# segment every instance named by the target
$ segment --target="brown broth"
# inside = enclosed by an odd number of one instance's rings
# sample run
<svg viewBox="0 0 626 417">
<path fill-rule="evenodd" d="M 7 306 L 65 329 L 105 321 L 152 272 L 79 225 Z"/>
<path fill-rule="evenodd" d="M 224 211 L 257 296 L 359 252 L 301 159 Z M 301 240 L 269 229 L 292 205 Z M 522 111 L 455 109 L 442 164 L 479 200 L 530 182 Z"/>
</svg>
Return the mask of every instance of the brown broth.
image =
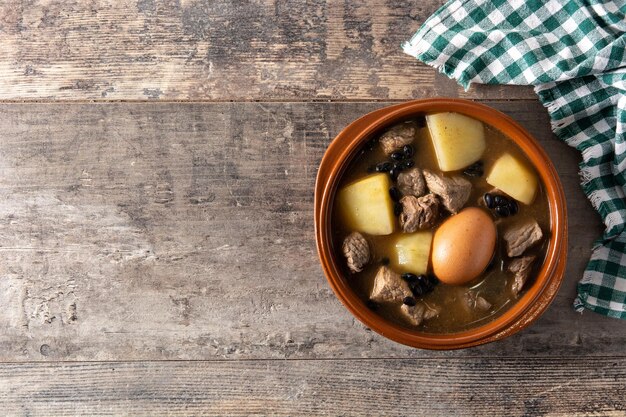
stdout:
<svg viewBox="0 0 626 417">
<path fill-rule="evenodd" d="M 548 201 L 542 183 L 533 203 L 529 206 L 519 203 L 519 212 L 514 216 L 495 220 L 499 236 L 506 227 L 516 223 L 535 218 L 544 233 L 544 237 L 539 245 L 529 248 L 524 254 L 537 256 L 530 278 L 519 295 L 515 296 L 512 291 L 513 277 L 511 273 L 503 270 L 507 259 L 502 239 L 498 238 L 493 264 L 483 275 L 466 285 L 456 286 L 439 283 L 434 290 L 421 298 L 427 305 L 438 306 L 441 312 L 437 317 L 423 322 L 417 329 L 433 333 L 452 333 L 467 330 L 489 322 L 499 316 L 512 306 L 516 301 L 532 283 L 545 258 L 546 243 L 549 238 L 550 224 Z M 368 300 L 376 273 L 385 258 L 392 258 L 394 240 L 403 232 L 397 232 L 384 236 L 366 236 L 372 252 L 369 265 L 360 273 L 352 274 L 345 267 L 345 274 L 349 284 L 364 301 Z M 487 146 L 482 158 L 485 173 L 489 172 L 494 161 L 506 151 L 532 166 L 522 151 L 514 142 L 499 131 L 485 124 L 485 133 Z M 377 144 L 373 150 L 363 150 L 351 163 L 345 171 L 339 186 L 340 188 L 370 174 L 368 168 L 388 159 Z M 427 127 L 421 127 L 413 145 L 415 152 L 414 160 L 416 167 L 429 169 L 441 174 L 437 164 L 434 150 Z M 484 194 L 494 188 L 485 181 L 485 177 L 462 176 L 472 182 L 472 193 L 464 207 L 478 206 Z M 345 260 L 341 254 L 341 246 L 344 239 L 351 231 L 344 228 L 340 221 L 338 214 L 334 211 L 331 225 L 333 232 L 334 248 L 340 263 L 345 265 Z M 410 328 L 414 327 L 406 322 L 399 305 L 379 305 L 376 312 L 389 320 Z M 470 289 L 474 290 L 492 304 L 492 308 L 485 312 L 476 309 L 472 310 L 465 305 L 463 296 Z M 460 171 L 446 173 L 446 175 L 463 175 Z M 443 217 L 433 228 L 434 231 L 443 222 Z"/>
</svg>

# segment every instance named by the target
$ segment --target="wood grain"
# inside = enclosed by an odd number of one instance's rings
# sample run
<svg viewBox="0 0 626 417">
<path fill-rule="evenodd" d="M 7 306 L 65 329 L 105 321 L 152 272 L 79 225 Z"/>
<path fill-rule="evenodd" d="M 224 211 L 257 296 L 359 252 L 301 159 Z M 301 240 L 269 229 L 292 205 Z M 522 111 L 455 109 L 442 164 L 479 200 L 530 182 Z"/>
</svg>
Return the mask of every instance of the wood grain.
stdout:
<svg viewBox="0 0 626 417">
<path fill-rule="evenodd" d="M 460 359 L 375 360 L 188 362 L 144 362 L 0 365 L 0 398 L 4 416 L 73 416 L 80 415 L 103 416 L 123 415 L 146 416 L 162 415 L 175 416 L 338 416 L 505 416 L 622 416 L 626 414 L 626 358 L 596 358 L 591 362 L 571 357 L 555 359 L 534 358 Z"/>
<path fill-rule="evenodd" d="M 0 361 L 47 360 L 79 360 L 421 357 L 435 354 L 399 346 L 363 328 L 335 299 L 319 268 L 313 233 L 312 193 L 317 166 L 330 139 L 351 120 L 385 103 L 226 103 L 204 104 L 153 103 L 99 104 L 0 104 L 0 275 L 0 304 L 5 307 L 0 318 Z M 570 306 L 593 240 L 600 234 L 599 220 L 579 189 L 575 152 L 557 141 L 549 132 L 546 114 L 537 102 L 486 102 L 512 115 L 538 138 L 554 160 L 565 187 L 570 215 L 570 255 L 565 282 L 556 301 L 535 326 L 503 342 L 471 350 L 471 355 L 611 355 L 623 353 L 626 329 L 615 321 L 589 313 L 577 315 Z M 434 356 L 462 356 L 468 352 L 449 352 Z"/>
<path fill-rule="evenodd" d="M 392 0 L 377 0 L 366 2 L 323 1 L 291 2 L 280 0 L 269 1 L 183 0 L 124 0 L 112 2 L 103 0 L 39 0 L 33 1 L 10 0 L 0 3 L 0 100 L 293 100 L 400 100 L 437 95 L 481 98 L 535 98 L 529 87 L 476 87 L 466 93 L 455 84 L 401 51 L 400 47 L 444 1 L 399 2 Z"/>
<path fill-rule="evenodd" d="M 467 93 L 450 80 L 401 52 L 400 46 L 444 0 L 352 2 L 348 1 L 218 0 L 8 0 L 0 3 L 0 303 L 0 414 L 10 416 L 142 415 L 297 416 L 423 415 L 428 416 L 626 416 L 626 328 L 617 321 L 590 313 L 576 314 L 570 306 L 594 239 L 601 234 L 601 223 L 580 189 L 577 169 L 578 155 L 551 135 L 547 116 L 529 87 L 473 86 Z M 358 323 L 333 296 L 318 265 L 313 232 L 313 188 L 317 167 L 328 143 L 351 120 L 391 102 L 431 96 L 457 96 L 483 100 L 513 117 L 538 138 L 555 163 L 565 188 L 569 213 L 570 247 L 566 278 L 554 303 L 536 324 L 503 342 L 457 352 L 423 352 L 390 342 Z"/>
</svg>

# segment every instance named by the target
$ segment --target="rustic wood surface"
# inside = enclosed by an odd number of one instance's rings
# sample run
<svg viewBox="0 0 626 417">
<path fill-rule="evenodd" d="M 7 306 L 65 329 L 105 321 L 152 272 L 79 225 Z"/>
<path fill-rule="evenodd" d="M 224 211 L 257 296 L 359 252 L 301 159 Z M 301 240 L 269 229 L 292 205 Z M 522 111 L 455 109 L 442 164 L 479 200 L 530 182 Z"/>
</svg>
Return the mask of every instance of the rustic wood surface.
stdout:
<svg viewBox="0 0 626 417">
<path fill-rule="evenodd" d="M 594 241 L 602 232 L 600 221 L 578 187 L 578 155 L 551 135 L 547 114 L 528 87 L 473 87 L 467 92 L 401 52 L 399 46 L 443 1 L 298 2 L 185 0 L 171 1 L 8 0 L 0 3 L 0 299 L 0 415 L 31 416 L 114 415 L 425 415 L 626 416 L 626 327 L 621 321 L 571 310 L 571 302 Z M 346 124 L 365 113 L 396 101 L 440 95 L 475 98 L 512 116 L 537 137 L 552 158 L 564 184 L 569 212 L 569 259 L 564 283 L 554 303 L 535 325 L 504 341 L 463 351 L 434 352 L 411 349 L 386 340 L 355 321 L 331 293 L 318 263 L 313 234 L 313 188 L 317 167 L 328 143 Z"/>
<path fill-rule="evenodd" d="M 344 100 L 348 99 L 377 100 L 418 98 L 428 94 L 474 96 L 466 93 L 400 51 L 400 44 L 442 4 L 442 0 L 404 1 L 389 0 L 357 1 L 323 1 L 291 2 L 285 1 L 175 0 L 121 0 L 113 2 L 104 0 L 52 0 L 28 2 L 8 0 L 0 3 L 0 79 L 2 83 L 0 99 L 21 100 L 112 100 L 168 99 L 173 100 Z M 487 98 L 510 98 L 513 91 L 518 98 L 535 98 L 530 87 L 480 87 L 479 92 Z"/>
<path fill-rule="evenodd" d="M 316 168 L 329 141 L 347 122 L 386 103 L 229 103 L 211 104 L 105 103 L 101 104 L 7 104 L 0 106 L 0 139 L 3 163 L 0 181 L 0 214 L 5 220 L 0 232 L 4 291 L 0 296 L 6 312 L 0 319 L 0 358 L 4 360 L 113 360 L 255 358 L 417 357 L 433 353 L 403 347 L 363 329 L 335 298 L 321 273 L 314 242 L 312 199 Z M 599 223 L 579 188 L 575 152 L 551 137 L 545 112 L 538 103 L 486 102 L 512 115 L 540 139 L 556 164 L 566 190 L 570 214 L 570 254 L 567 275 L 558 299 L 537 325 L 503 342 L 472 350 L 473 355 L 500 353 L 612 355 L 621 352 L 626 339 L 626 326 L 594 314 L 577 315 L 571 308 L 575 285 L 585 265 L 591 243 L 600 233 Z M 467 355 L 461 350 L 446 355 Z M 597 338 L 608 338 L 598 347 Z"/>
<path fill-rule="evenodd" d="M 458 416 L 623 416 L 626 411 L 625 397 L 626 362 L 624 358 L 597 358 L 592 361 L 581 361 L 579 357 L 550 359 L 518 358 L 480 359 L 476 358 L 454 359 L 429 358 L 413 360 L 399 359 L 359 360 L 311 360 L 212 362 L 130 362 L 6 365 L 0 369 L 0 377 L 8 383 L 0 387 L 0 400 L 6 403 L 5 414 L 23 415 L 70 416 L 81 414 L 100 416 L 111 415 L 172 416 L 213 415 L 246 416 L 250 415 L 303 416 Z M 588 388 L 602 386 L 606 391 Z"/>
</svg>

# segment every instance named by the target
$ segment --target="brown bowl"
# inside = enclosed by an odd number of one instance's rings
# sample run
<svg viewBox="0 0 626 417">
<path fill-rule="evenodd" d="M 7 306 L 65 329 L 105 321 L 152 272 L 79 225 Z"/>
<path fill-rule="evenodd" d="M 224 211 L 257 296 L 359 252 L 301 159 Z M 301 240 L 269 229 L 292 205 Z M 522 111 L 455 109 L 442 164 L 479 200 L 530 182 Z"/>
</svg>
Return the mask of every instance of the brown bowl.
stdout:
<svg viewBox="0 0 626 417">
<path fill-rule="evenodd" d="M 511 118 L 496 110 L 481 104 L 461 99 L 436 98 L 418 100 L 383 108 L 365 115 L 352 123 L 339 133 L 329 146 L 320 164 L 315 189 L 315 227 L 317 247 L 323 270 L 335 294 L 354 316 L 367 326 L 387 338 L 406 345 L 428 349 L 458 349 L 482 344 L 502 339 L 519 331 L 534 322 L 546 309 L 556 295 L 564 274 L 567 254 L 567 219 L 565 198 L 557 172 L 543 149 L 531 135 Z M 389 321 L 371 311 L 350 287 L 342 273 L 332 246 L 331 223 L 331 212 L 337 187 L 344 171 L 362 145 L 375 133 L 402 120 L 428 112 L 457 112 L 470 116 L 496 128 L 517 143 L 535 167 L 545 187 L 549 204 L 551 231 L 545 260 L 533 284 L 512 307 L 493 321 L 466 331 L 447 334 L 433 334 L 410 329 Z"/>
</svg>

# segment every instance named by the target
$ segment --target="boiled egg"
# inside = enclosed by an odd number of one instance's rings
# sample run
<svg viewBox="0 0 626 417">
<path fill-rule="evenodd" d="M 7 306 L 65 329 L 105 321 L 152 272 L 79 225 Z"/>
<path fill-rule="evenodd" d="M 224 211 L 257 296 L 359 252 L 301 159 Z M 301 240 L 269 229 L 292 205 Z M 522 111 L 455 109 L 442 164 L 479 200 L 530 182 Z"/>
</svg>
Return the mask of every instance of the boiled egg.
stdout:
<svg viewBox="0 0 626 417">
<path fill-rule="evenodd" d="M 433 271 L 438 278 L 446 284 L 459 285 L 466 283 L 478 277 L 486 268 L 493 256 L 496 243 L 496 227 L 490 215 L 480 208 L 470 207 L 464 209 L 446 220 L 441 224 L 434 234 L 431 258 Z"/>
</svg>

